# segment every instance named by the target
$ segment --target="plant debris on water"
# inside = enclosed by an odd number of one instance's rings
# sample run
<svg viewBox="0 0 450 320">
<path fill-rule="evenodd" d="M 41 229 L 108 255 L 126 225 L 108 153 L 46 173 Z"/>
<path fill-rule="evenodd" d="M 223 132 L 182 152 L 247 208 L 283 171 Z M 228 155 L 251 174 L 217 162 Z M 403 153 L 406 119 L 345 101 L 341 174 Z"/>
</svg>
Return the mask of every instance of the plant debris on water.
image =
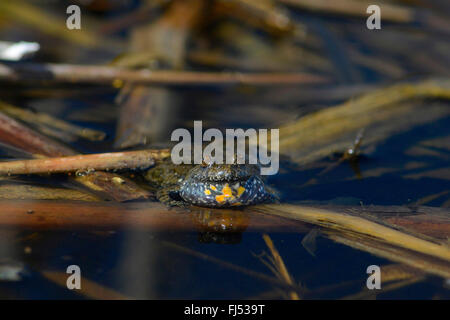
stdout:
<svg viewBox="0 0 450 320">
<path fill-rule="evenodd" d="M 48 2 L 19 0 L 0 3 L 0 298 L 183 299 L 447 299 L 450 274 L 450 42 L 450 7 L 443 1 L 382 1 L 380 29 L 369 29 L 369 2 L 349 0 L 193 0 L 123 1 L 105 0 Z M 254 164 L 174 163 L 171 157 L 174 130 L 182 127 L 193 133 L 200 119 L 205 129 L 251 128 L 264 129 L 279 129 L 279 172 L 264 178 Z M 83 271 L 83 290 L 66 290 L 67 267 L 75 265 Z M 366 285 L 370 265 L 381 269 L 382 289 L 370 290 Z M 81 28 L 69 28 L 70 15 L 66 10 L 71 4 L 79 7 Z M 276 138 L 266 133 L 268 146 Z"/>
</svg>

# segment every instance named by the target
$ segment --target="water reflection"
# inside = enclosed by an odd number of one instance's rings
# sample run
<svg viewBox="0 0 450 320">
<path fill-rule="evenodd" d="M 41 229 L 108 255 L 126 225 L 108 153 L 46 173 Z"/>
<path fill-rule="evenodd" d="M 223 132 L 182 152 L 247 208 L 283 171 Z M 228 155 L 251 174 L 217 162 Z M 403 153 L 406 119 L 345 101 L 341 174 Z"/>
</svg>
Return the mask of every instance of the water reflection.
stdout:
<svg viewBox="0 0 450 320">
<path fill-rule="evenodd" d="M 242 238 L 242 233 L 245 231 L 249 224 L 249 215 L 246 213 L 239 210 L 227 209 L 223 209 L 219 210 L 215 209 L 195 208 L 192 213 L 191 216 L 198 231 L 198 241 L 202 243 L 236 244 L 241 242 Z"/>
</svg>

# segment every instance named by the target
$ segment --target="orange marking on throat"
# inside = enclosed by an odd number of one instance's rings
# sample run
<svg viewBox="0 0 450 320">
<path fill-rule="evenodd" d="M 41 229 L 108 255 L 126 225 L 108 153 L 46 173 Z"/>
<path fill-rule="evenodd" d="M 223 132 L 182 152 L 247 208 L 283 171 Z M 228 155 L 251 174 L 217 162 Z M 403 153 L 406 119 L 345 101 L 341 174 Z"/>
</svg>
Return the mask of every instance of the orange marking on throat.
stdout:
<svg viewBox="0 0 450 320">
<path fill-rule="evenodd" d="M 246 190 L 244 187 L 240 186 L 237 191 L 237 197 L 240 197 Z"/>
<path fill-rule="evenodd" d="M 217 195 L 215 198 L 216 202 L 221 203 L 225 202 L 225 196 L 223 195 Z"/>
<path fill-rule="evenodd" d="M 226 197 L 233 197 L 231 188 L 230 188 L 228 184 L 225 184 L 225 185 L 222 190 L 222 194 Z"/>
</svg>

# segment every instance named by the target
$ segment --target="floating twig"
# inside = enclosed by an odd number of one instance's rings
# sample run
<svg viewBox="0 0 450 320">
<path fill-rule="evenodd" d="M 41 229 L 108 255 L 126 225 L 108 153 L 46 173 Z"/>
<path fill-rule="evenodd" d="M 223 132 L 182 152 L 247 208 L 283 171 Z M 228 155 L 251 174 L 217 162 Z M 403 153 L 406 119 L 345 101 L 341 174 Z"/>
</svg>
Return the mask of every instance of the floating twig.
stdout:
<svg viewBox="0 0 450 320">
<path fill-rule="evenodd" d="M 16 184 L 18 183 L 12 184 L 2 183 L 0 186 L 0 199 L 4 200 L 8 199 L 35 200 L 64 200 L 87 201 L 100 201 L 101 199 L 89 193 L 77 190 L 68 189 L 43 186 L 30 185 Z"/>
<path fill-rule="evenodd" d="M 167 230 L 190 231 L 197 230 L 199 215 L 194 209 L 189 215 L 182 208 L 170 208 L 158 202 L 134 202 L 124 203 L 104 202 L 39 200 L 0 200 L 0 227 L 16 227 L 29 228 L 33 230 L 44 229 L 73 230 L 80 229 L 99 230 L 124 229 L 157 230 Z M 304 233 L 309 229 L 302 223 L 269 215 L 245 213 L 251 220 L 251 224 L 245 232 L 299 232 Z M 232 221 L 237 229 L 246 229 L 248 222 L 244 219 L 236 220 Z M 218 209 L 214 211 L 219 213 L 223 209 Z"/>
<path fill-rule="evenodd" d="M 56 118 L 50 115 L 44 113 L 36 112 L 16 107 L 7 103 L 0 101 L 0 111 L 4 112 L 10 116 L 25 122 L 32 126 L 36 125 L 48 127 L 63 131 L 66 134 L 70 134 L 87 139 L 93 141 L 103 140 L 106 135 L 105 133 L 97 130 L 81 127 Z"/>
<path fill-rule="evenodd" d="M 127 169 L 131 170 L 136 169 L 143 169 L 154 165 L 155 161 L 167 158 L 170 154 L 169 150 L 166 149 L 162 150 L 144 150 L 124 152 L 106 153 L 83 155 L 68 156 L 64 157 L 14 161 L 0 162 L 0 175 L 37 174 L 50 173 L 58 173 L 82 171 L 88 172 L 98 170 L 118 170 Z"/>
<path fill-rule="evenodd" d="M 205 85 L 252 85 L 259 86 L 282 85 L 290 85 L 324 83 L 329 80 L 321 76 L 307 73 L 260 73 L 218 72 L 164 71 L 153 71 L 148 69 L 136 70 L 115 67 L 60 64 L 42 64 L 24 63 L 8 64 L 4 63 L 0 65 L 0 80 L 15 82 L 27 82 L 34 81 L 78 83 L 105 84 L 111 84 L 118 81 L 128 81 L 141 84 L 154 85 L 188 85 L 192 86 Z"/>
</svg>

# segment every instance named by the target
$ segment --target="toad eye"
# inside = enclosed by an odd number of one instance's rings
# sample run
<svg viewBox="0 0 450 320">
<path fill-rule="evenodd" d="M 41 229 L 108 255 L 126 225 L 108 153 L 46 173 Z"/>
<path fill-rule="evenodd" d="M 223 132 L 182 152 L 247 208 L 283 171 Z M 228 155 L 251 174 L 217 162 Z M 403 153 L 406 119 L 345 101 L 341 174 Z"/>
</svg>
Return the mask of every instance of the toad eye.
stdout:
<svg viewBox="0 0 450 320">
<path fill-rule="evenodd" d="M 183 199 L 179 193 L 179 192 L 174 191 L 170 191 L 169 193 L 169 197 L 173 200 L 178 201 L 183 201 Z"/>
</svg>

